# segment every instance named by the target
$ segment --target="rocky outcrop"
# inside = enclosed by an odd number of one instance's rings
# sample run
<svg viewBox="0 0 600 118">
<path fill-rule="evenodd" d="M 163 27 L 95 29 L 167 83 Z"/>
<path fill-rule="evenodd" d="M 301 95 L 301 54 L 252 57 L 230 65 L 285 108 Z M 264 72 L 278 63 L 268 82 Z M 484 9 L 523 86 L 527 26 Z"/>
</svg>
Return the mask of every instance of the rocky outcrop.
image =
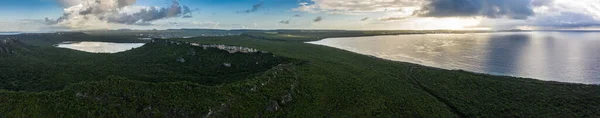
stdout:
<svg viewBox="0 0 600 118">
<path fill-rule="evenodd" d="M 223 66 L 228 67 L 232 67 L 232 64 L 230 63 L 223 63 Z"/>
<path fill-rule="evenodd" d="M 270 112 L 274 112 L 279 110 L 280 108 L 279 103 L 277 101 L 273 100 L 271 100 L 266 107 L 265 110 Z"/>
<path fill-rule="evenodd" d="M 287 94 L 281 97 L 281 101 L 280 102 L 281 104 L 285 104 L 291 102 L 293 99 L 292 94 L 289 92 L 287 92 Z"/>
<path fill-rule="evenodd" d="M 176 61 L 181 63 L 185 63 L 187 61 L 182 57 L 180 57 L 176 59 Z"/>
<path fill-rule="evenodd" d="M 16 50 L 22 43 L 15 39 L 12 39 L 9 38 L 5 39 L 0 39 L 0 54 L 16 54 Z"/>
</svg>

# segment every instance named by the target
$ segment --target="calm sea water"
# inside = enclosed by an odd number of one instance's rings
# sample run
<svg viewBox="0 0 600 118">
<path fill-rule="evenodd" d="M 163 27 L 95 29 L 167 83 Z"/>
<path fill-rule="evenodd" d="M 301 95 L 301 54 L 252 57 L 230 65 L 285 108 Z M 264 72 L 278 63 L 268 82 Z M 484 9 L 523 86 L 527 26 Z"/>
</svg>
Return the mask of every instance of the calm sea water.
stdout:
<svg viewBox="0 0 600 118">
<path fill-rule="evenodd" d="M 72 49 L 82 51 L 94 53 L 116 53 L 126 51 L 135 48 L 140 47 L 144 45 L 144 43 L 119 43 L 99 42 L 64 42 L 60 44 L 55 45 L 57 46 L 55 47 Z"/>
<path fill-rule="evenodd" d="M 4 32 L 0 32 L 0 35 L 17 35 L 22 33 L 10 33 Z"/>
<path fill-rule="evenodd" d="M 413 35 L 382 36 L 368 37 L 336 38 L 332 38 L 309 43 L 334 47 L 364 54 L 392 60 L 414 63 L 434 67 L 449 69 L 459 69 L 473 72 L 531 78 L 550 81 L 591 84 L 600 84 L 600 32 L 509 32 L 507 33 L 483 33 L 461 34 L 435 34 Z"/>
</svg>

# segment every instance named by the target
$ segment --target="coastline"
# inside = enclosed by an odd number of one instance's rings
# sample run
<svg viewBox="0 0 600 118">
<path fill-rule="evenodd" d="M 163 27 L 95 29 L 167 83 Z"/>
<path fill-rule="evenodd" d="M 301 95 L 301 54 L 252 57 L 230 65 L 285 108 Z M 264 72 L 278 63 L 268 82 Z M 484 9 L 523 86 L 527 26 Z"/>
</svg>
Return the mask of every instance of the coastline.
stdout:
<svg viewBox="0 0 600 118">
<path fill-rule="evenodd" d="M 600 86 L 575 83 L 570 83 L 504 76 L 491 75 L 457 70 L 450 70 L 425 66 L 411 63 L 384 59 L 326 46 L 303 43 L 299 43 L 295 41 L 284 41 L 288 39 L 269 40 L 250 38 L 243 36 L 237 37 L 228 37 L 188 39 L 175 39 L 177 40 L 198 43 L 239 45 L 273 52 L 274 54 L 309 62 L 300 66 L 298 72 L 301 76 L 303 85 L 313 89 L 324 90 L 320 92 L 315 91 L 311 94 L 334 96 L 331 100 L 347 99 L 351 100 L 362 99 L 367 96 L 346 99 L 347 93 L 363 95 L 367 91 L 387 94 L 381 95 L 375 95 L 370 97 L 383 98 L 408 94 L 424 93 L 433 98 L 439 103 L 443 103 L 444 108 L 453 109 L 454 113 L 472 117 L 477 116 L 562 116 L 596 115 L 581 112 L 576 110 L 591 111 L 582 107 L 572 108 L 566 108 L 555 104 L 565 104 L 564 101 L 572 101 L 567 105 L 583 105 L 589 107 L 596 107 L 593 99 L 600 96 Z M 402 98 L 408 104 L 420 98 L 410 98 L 406 96 Z M 506 109 L 511 109 L 512 113 L 508 114 L 501 112 Z M 363 92 L 354 91 L 346 87 L 357 88 Z M 320 108 L 312 108 L 325 110 L 321 103 Z M 313 86 L 324 84 L 328 86 Z M 363 106 L 358 109 L 368 109 Z M 397 100 L 383 100 L 390 102 Z M 591 99 L 586 101 L 580 99 Z M 486 111 L 479 111 L 486 108 Z M 324 101 L 314 101 L 319 103 Z"/>
<path fill-rule="evenodd" d="M 600 116 L 600 112 L 596 112 L 600 107 L 600 86 L 541 81 L 533 79 L 488 75 L 456 70 L 449 70 L 384 59 L 326 46 L 303 43 L 286 39 L 270 40 L 258 39 L 246 36 L 228 36 L 224 37 L 204 37 L 169 39 L 168 40 L 187 42 L 191 44 L 217 44 L 241 46 L 269 52 L 273 56 L 254 53 L 248 55 L 263 55 L 265 59 L 276 57 L 289 59 L 292 64 L 282 65 L 242 77 L 235 82 L 209 85 L 187 80 L 179 80 L 165 76 L 130 76 L 129 69 L 100 73 L 96 75 L 108 77 L 74 83 L 61 83 L 68 86 L 49 91 L 45 88 L 40 88 L 41 91 L 14 91 L 10 89 L 0 89 L 0 100 L 8 100 L 0 103 L 0 112 L 13 116 L 33 116 L 43 114 L 47 116 L 59 116 L 65 111 L 72 116 L 85 116 L 91 112 L 101 114 L 116 114 L 127 110 L 130 117 L 153 112 L 166 114 L 174 109 L 178 109 L 193 116 L 201 117 L 212 113 L 216 116 L 227 116 L 231 114 L 248 117 L 254 117 L 258 114 L 276 117 L 312 116 L 319 117 L 363 117 L 367 116 L 412 117 L 482 117 L 486 116 L 509 117 L 545 116 L 566 117 Z M 179 67 L 177 72 L 190 70 L 188 65 L 175 60 L 180 54 L 189 55 L 189 47 L 173 45 L 167 48 L 159 48 L 143 47 L 136 49 L 139 53 L 123 52 L 122 56 L 128 57 L 140 54 L 137 58 L 122 58 L 133 62 L 125 63 L 144 67 L 149 63 L 135 63 L 136 59 L 143 60 L 149 57 L 172 55 L 157 63 L 167 67 Z M 104 56 L 49 47 L 54 43 L 38 44 L 46 49 L 74 54 L 72 60 L 89 60 L 88 56 Z M 56 72 L 57 74 L 73 72 L 84 69 L 92 70 L 100 68 L 107 69 L 101 66 L 113 63 L 84 63 L 87 68 L 74 68 L 70 65 L 49 67 L 73 69 L 73 71 Z M 44 72 L 44 66 L 39 67 L 28 63 L 12 63 L 14 67 L 31 66 L 37 68 L 20 68 L 29 71 Z M 214 62 L 220 66 L 222 59 L 207 55 L 203 62 Z M 42 64 L 70 64 L 49 62 L 42 59 L 50 56 L 45 56 L 31 61 L 38 61 Z M 135 67 L 131 72 L 160 70 L 165 68 L 141 69 Z M 68 76 L 52 76 L 47 78 L 71 80 Z M 152 78 L 168 80 L 148 83 L 143 81 Z M 151 106 L 157 111 L 138 111 Z M 265 111 L 265 108 L 279 108 L 279 111 Z M 217 54 L 232 55 L 225 50 Z M 207 78 L 195 77 L 189 80 L 202 80 Z M 53 51 L 38 50 L 49 54 Z M 162 54 L 152 50 L 164 50 Z M 251 68 L 257 63 L 250 61 Z M 26 84 L 35 87 L 44 87 L 38 85 Z M 237 59 L 246 60 L 250 58 L 243 57 Z M 109 105 L 123 105 L 117 108 Z M 85 36 L 87 40 L 96 38 Z M 230 70 L 235 68 L 221 68 L 225 70 Z M 232 76 L 226 78 L 235 78 L 241 76 Z M 173 56 L 173 51 L 180 52 Z M 145 50 L 153 52 L 147 54 Z M 125 72 L 121 76 L 118 72 Z M 101 38 L 108 41 L 112 39 Z M 55 38 L 59 41 L 64 39 Z"/>
<path fill-rule="evenodd" d="M 334 37 L 319 39 L 320 40 L 308 41 L 307 41 L 303 43 L 314 45 L 323 46 L 337 49 L 346 51 L 360 55 L 362 55 L 378 59 L 396 62 L 400 63 L 411 64 L 420 66 L 432 69 L 444 70 L 449 71 L 466 72 L 480 75 L 484 75 L 502 77 L 508 77 L 521 79 L 525 79 L 538 81 L 552 83 L 570 84 L 579 85 L 585 85 L 600 86 L 600 84 L 588 83 L 574 82 L 558 81 L 550 80 L 538 79 L 530 77 L 521 76 L 515 75 L 511 75 L 499 73 L 494 74 L 494 73 L 477 72 L 473 71 L 466 70 L 460 69 L 451 69 L 447 68 L 437 67 L 430 65 L 423 64 L 396 60 L 383 58 L 384 57 L 379 57 L 375 55 L 365 54 L 348 50 L 323 44 L 314 43 L 324 40 L 339 38 L 343 38 L 364 37 L 371 37 L 388 36 L 409 35 L 425 35 L 428 33 L 424 33 L 422 34 L 406 34 L 386 35 L 382 35 L 364 36 L 360 36 L 338 37 Z M 504 32 L 471 32 L 476 34 L 483 33 L 502 33 L 509 32 L 511 31 L 506 31 Z M 456 33 L 444 33 L 447 34 L 458 34 Z M 440 34 L 438 33 L 432 33 L 435 34 Z M 469 34 L 471 33 L 467 33 L 465 34 Z"/>
</svg>

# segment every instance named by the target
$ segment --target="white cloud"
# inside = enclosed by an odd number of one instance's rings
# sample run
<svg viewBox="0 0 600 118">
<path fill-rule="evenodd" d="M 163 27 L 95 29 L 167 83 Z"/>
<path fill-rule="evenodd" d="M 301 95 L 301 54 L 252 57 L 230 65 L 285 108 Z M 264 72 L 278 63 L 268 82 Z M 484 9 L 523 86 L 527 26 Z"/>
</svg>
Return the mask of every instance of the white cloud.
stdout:
<svg viewBox="0 0 600 118">
<path fill-rule="evenodd" d="M 522 3 L 527 5 L 522 5 L 529 7 L 523 9 L 532 9 L 533 13 L 526 19 L 518 19 L 514 20 L 506 17 L 495 17 L 477 16 L 482 13 L 472 13 L 476 16 L 453 16 L 451 14 L 443 17 L 452 18 L 474 18 L 482 20 L 473 20 L 473 22 L 481 23 L 481 26 L 488 26 L 492 28 L 508 29 L 522 26 L 535 27 L 563 28 L 576 27 L 600 26 L 600 0 L 579 0 L 575 1 L 571 0 L 530 0 L 531 3 Z M 432 17 L 430 16 L 420 16 L 414 12 L 422 10 L 427 6 L 430 5 L 431 1 L 441 1 L 439 0 L 312 0 L 309 2 L 301 2 L 298 7 L 291 9 L 294 11 L 299 11 L 313 13 L 343 14 L 350 15 L 363 14 L 361 15 L 387 14 L 383 16 L 379 16 L 375 22 L 379 21 L 383 23 L 398 22 L 411 22 L 415 19 L 419 19 L 423 17 Z M 519 1 L 496 1 L 493 3 L 500 2 L 510 2 L 512 4 Z M 483 3 L 477 2 L 461 1 L 465 3 Z M 513 8 L 517 10 L 524 10 L 520 8 Z M 505 14 L 510 16 L 515 14 Z M 443 2 L 451 4 L 451 2 Z"/>
<path fill-rule="evenodd" d="M 536 16 L 531 19 L 528 24 L 542 28 L 550 29 L 563 28 L 571 28 L 592 27 L 596 27 L 600 26 L 600 0 L 577 0 L 576 2 L 571 0 L 554 0 L 542 6 L 534 8 L 535 13 L 536 11 Z"/>
<path fill-rule="evenodd" d="M 44 24 L 44 20 L 24 19 L 20 19 L 22 20 L 10 21 L 0 21 L 0 27 L 0 32 L 9 32 L 13 31 L 26 32 L 38 32 L 57 31 L 62 31 L 67 30 L 67 29 L 63 27 L 59 27 L 49 26 Z"/>
<path fill-rule="evenodd" d="M 423 0 L 311 0 L 312 3 L 301 2 L 299 7 L 293 9 L 293 11 L 301 11 L 314 13 L 321 12 L 333 14 L 358 14 L 378 12 L 393 11 L 401 11 L 406 9 L 404 8 L 413 8 L 418 7 L 425 3 Z"/>
<path fill-rule="evenodd" d="M 216 22 L 208 21 L 192 21 L 192 24 L 196 26 L 195 27 L 205 28 L 209 28 L 216 29 L 220 28 L 220 23 Z"/>
<path fill-rule="evenodd" d="M 46 24 L 50 24 L 67 27 L 75 29 L 112 29 L 115 27 L 121 27 L 127 25 L 152 25 L 151 22 L 162 19 L 176 17 L 184 16 L 188 18 L 192 16 L 190 14 L 191 10 L 186 6 L 179 4 L 179 0 L 172 0 L 172 4 L 167 7 L 143 6 L 132 6 L 137 0 L 57 0 L 64 8 L 64 15 L 57 19 L 56 20 L 46 19 Z"/>
</svg>

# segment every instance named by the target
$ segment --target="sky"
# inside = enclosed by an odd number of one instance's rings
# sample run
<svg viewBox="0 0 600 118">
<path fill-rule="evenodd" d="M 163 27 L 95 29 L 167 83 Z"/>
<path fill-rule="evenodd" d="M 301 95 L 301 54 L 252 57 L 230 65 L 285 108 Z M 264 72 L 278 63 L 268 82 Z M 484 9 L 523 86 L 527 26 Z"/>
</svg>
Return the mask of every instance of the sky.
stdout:
<svg viewBox="0 0 600 118">
<path fill-rule="evenodd" d="M 463 30 L 502 30 L 513 29 L 536 30 L 561 29 L 597 29 L 600 25 L 600 0 L 1 0 L 0 5 L 0 31 L 5 32 L 11 31 L 32 32 L 78 30 L 131 29 L 175 29 L 184 28 L 207 29 L 331 29 L 354 30 L 435 30 L 440 29 Z"/>
</svg>

